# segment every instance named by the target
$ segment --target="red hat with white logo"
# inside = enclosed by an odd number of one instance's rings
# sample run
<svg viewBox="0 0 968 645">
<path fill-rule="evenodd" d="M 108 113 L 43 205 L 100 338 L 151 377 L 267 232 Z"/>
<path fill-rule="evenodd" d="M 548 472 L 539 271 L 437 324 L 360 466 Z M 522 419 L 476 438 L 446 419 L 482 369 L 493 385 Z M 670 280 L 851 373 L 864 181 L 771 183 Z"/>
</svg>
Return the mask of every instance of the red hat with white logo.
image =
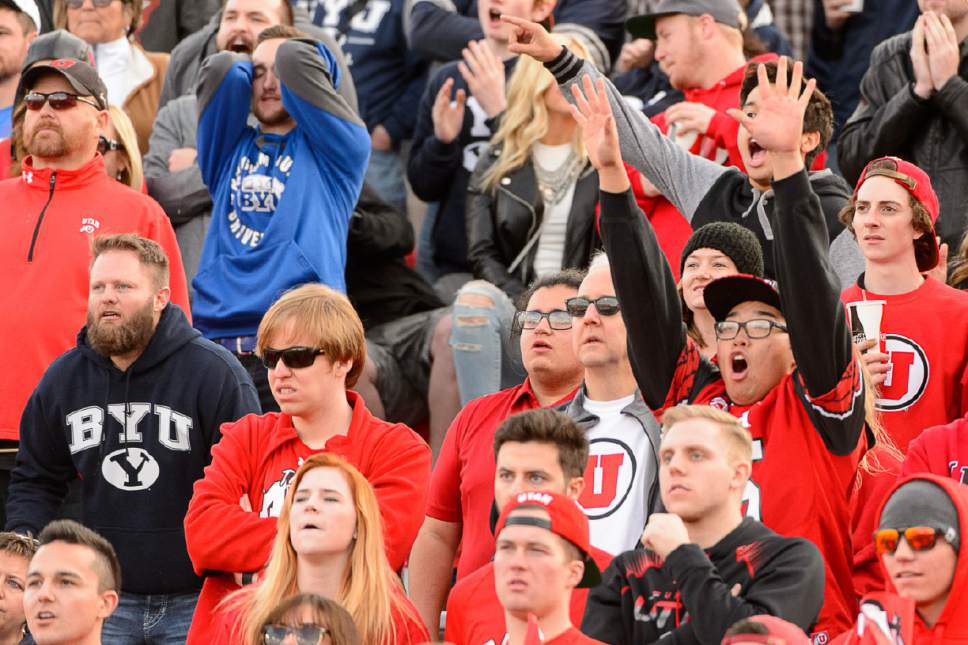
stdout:
<svg viewBox="0 0 968 645">
<path fill-rule="evenodd" d="M 594 587 L 601 582 L 601 573 L 591 554 L 590 533 L 588 519 L 576 500 L 557 493 L 529 491 L 514 496 L 504 508 L 496 525 L 495 536 L 499 536 L 501 532 L 506 526 L 521 525 L 543 528 L 567 540 L 580 550 L 584 558 L 584 575 L 577 587 L 582 588 Z M 548 514 L 548 519 L 521 514 L 510 516 L 514 511 L 523 508 L 539 508 Z"/>
<path fill-rule="evenodd" d="M 919 271 L 924 272 L 933 269 L 939 261 L 939 251 L 934 227 L 940 211 L 939 201 L 927 173 L 914 164 L 897 157 L 888 156 L 876 159 L 867 164 L 860 176 L 853 194 L 855 202 L 860 188 L 868 178 L 879 176 L 887 177 L 903 188 L 922 205 L 929 215 L 931 223 L 931 230 L 915 241 L 915 254 Z"/>
</svg>

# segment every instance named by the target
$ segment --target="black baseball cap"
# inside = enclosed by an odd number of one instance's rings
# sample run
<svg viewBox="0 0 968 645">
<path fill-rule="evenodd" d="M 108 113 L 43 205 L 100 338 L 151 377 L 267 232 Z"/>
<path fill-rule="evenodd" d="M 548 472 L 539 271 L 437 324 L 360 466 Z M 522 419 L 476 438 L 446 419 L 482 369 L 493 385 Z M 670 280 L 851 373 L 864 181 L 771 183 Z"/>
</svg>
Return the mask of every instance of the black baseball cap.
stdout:
<svg viewBox="0 0 968 645">
<path fill-rule="evenodd" d="M 678 14 L 683 14 L 696 17 L 708 14 L 717 22 L 737 30 L 741 30 L 741 15 L 744 13 L 736 0 L 659 0 L 652 13 L 632 17 L 626 23 L 627 30 L 634 38 L 646 38 L 652 40 L 656 39 L 655 23 L 657 18 Z"/>
<path fill-rule="evenodd" d="M 745 302 L 761 302 L 782 311 L 779 293 L 774 282 L 748 274 L 736 274 L 714 280 L 705 287 L 703 293 L 706 307 L 716 322 L 723 321 L 736 306 Z"/>
<path fill-rule="evenodd" d="M 94 67 L 89 64 L 73 58 L 59 58 L 48 63 L 35 65 L 23 73 L 20 85 L 25 95 L 38 77 L 45 74 L 55 73 L 64 77 L 81 96 L 91 96 L 102 110 L 107 109 L 108 105 L 106 87 Z"/>
<path fill-rule="evenodd" d="M 95 62 L 92 48 L 87 42 L 63 29 L 59 29 L 37 36 L 31 43 L 21 69 L 25 71 L 40 60 L 53 60 L 67 58 L 72 58 L 84 61 L 94 66 Z"/>
</svg>

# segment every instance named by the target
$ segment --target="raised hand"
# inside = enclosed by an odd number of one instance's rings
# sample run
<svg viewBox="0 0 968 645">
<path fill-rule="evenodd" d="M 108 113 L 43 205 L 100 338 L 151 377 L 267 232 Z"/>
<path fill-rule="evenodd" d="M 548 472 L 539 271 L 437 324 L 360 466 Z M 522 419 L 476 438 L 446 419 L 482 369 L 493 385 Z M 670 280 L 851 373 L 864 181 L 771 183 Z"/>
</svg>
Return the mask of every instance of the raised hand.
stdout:
<svg viewBox="0 0 968 645">
<path fill-rule="evenodd" d="M 651 65 L 654 59 L 654 51 L 655 49 L 653 41 L 642 38 L 637 38 L 623 45 L 615 67 L 615 73 L 623 73 L 635 69 L 645 68 Z"/>
<path fill-rule="evenodd" d="M 597 170 L 601 171 L 607 168 L 622 167 L 622 161 L 615 122 L 608 100 L 603 79 L 599 79 L 594 85 L 588 75 L 582 77 L 582 90 L 576 85 L 572 85 L 572 92 L 576 102 L 570 109 L 573 117 L 581 129 L 583 140 L 589 159 Z"/>
<path fill-rule="evenodd" d="M 803 64 L 798 60 L 793 67 L 792 78 L 788 84 L 787 75 L 788 59 L 782 56 L 777 64 L 776 83 L 770 83 L 764 64 L 760 64 L 757 71 L 758 77 L 756 113 L 750 114 L 738 109 L 731 109 L 727 112 L 747 129 L 757 144 L 771 153 L 800 153 L 804 114 L 816 86 L 816 81 L 811 78 L 801 92 L 800 88 L 803 82 Z"/>
<path fill-rule="evenodd" d="M 920 15 L 917 19 L 912 32 L 912 43 L 910 53 L 914 75 L 914 85 L 913 90 L 916 95 L 923 99 L 928 99 L 933 91 L 933 84 L 926 46 L 925 36 L 924 15 Z"/>
<path fill-rule="evenodd" d="M 508 51 L 517 54 L 526 54 L 541 62 L 548 62 L 555 59 L 561 52 L 563 46 L 554 41 L 542 25 L 531 21 L 513 16 L 502 14 L 501 19 L 512 27 L 509 42 Z"/>
<path fill-rule="evenodd" d="M 930 11 L 922 14 L 928 56 L 927 57 L 933 89 L 938 91 L 954 76 L 958 73 L 960 61 L 960 47 L 957 35 L 949 18 L 945 15 Z"/>
<path fill-rule="evenodd" d="M 466 100 L 466 92 L 462 89 L 458 89 L 455 96 L 455 100 L 451 103 L 451 94 L 454 84 L 454 78 L 448 78 L 443 84 L 437 94 L 432 110 L 432 116 L 435 137 L 444 144 L 449 144 L 459 135 L 463 126 Z"/>
<path fill-rule="evenodd" d="M 467 48 L 463 49 L 463 61 L 458 63 L 458 69 L 467 83 L 470 91 L 490 119 L 503 112 L 507 107 L 505 80 L 505 70 L 504 65 L 500 58 L 486 45 L 485 41 L 470 41 Z"/>
</svg>

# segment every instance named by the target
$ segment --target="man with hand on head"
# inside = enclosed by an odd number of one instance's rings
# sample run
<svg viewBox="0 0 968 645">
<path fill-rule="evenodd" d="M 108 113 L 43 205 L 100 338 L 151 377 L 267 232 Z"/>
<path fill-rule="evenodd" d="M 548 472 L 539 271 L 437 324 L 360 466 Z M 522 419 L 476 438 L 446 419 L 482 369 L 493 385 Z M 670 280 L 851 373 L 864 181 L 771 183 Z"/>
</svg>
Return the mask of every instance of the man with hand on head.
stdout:
<svg viewBox="0 0 968 645">
<path fill-rule="evenodd" d="M 603 584 L 590 592 L 581 631 L 613 645 L 626 645 L 659 641 L 679 643 L 719 643 L 731 625 L 740 618 L 763 614 L 779 616 L 808 631 L 815 621 L 823 601 L 824 574 L 822 557 L 816 547 L 802 538 L 783 538 L 756 520 L 743 516 L 743 498 L 749 484 L 754 449 L 748 432 L 734 416 L 707 406 L 682 406 L 670 408 L 663 417 L 664 433 L 660 450 L 660 483 L 665 513 L 653 513 L 642 535 L 642 547 L 618 556 L 603 574 Z"/>
<path fill-rule="evenodd" d="M 119 562 L 112 545 L 99 534 L 71 520 L 58 520 L 49 524 L 39 535 L 40 546 L 30 562 L 27 575 L 27 588 L 24 594 L 24 605 L 29 631 L 37 645 L 102 645 L 102 626 L 117 606 L 122 572 Z M 108 645 L 113 645 L 114 640 L 103 640 Z"/>
<path fill-rule="evenodd" d="M 603 80 L 593 85 L 590 78 L 583 79 L 586 99 L 575 89 L 587 150 L 599 170 L 602 211 L 601 224 L 607 253 L 623 261 L 611 268 L 629 337 L 631 362 L 645 402 L 658 413 L 681 402 L 708 404 L 729 412 L 748 428 L 755 444 L 751 480 L 745 491 L 746 514 L 783 536 L 808 538 L 823 552 L 825 567 L 825 600 L 816 629 L 821 639 L 843 631 L 855 610 L 851 564 L 848 497 L 868 442 L 864 435 L 866 390 L 839 293 L 838 281 L 827 258 L 826 228 L 820 201 L 811 188 L 802 153 L 802 124 L 815 84 L 802 82 L 802 64 L 796 63 L 789 84 L 785 57 L 777 64 L 776 81 L 771 83 L 765 66 L 758 67 L 758 107 L 755 119 L 738 111 L 734 112 L 769 157 L 776 203 L 774 261 L 780 287 L 752 276 L 736 275 L 718 278 L 704 288 L 704 300 L 716 323 L 718 368 L 702 355 L 683 327 L 679 294 L 650 227 L 635 206 L 621 158 L 618 135 Z M 790 499 L 801 503 L 791 510 Z"/>
<path fill-rule="evenodd" d="M 590 638 L 575 628 L 570 619 L 568 610 L 572 591 L 577 587 L 595 586 L 601 579 L 600 570 L 591 556 L 587 518 L 574 499 L 556 493 L 531 491 L 518 494 L 505 506 L 497 523 L 494 565 L 495 589 L 504 610 L 508 645 L 596 645 L 602 642 Z"/>
</svg>

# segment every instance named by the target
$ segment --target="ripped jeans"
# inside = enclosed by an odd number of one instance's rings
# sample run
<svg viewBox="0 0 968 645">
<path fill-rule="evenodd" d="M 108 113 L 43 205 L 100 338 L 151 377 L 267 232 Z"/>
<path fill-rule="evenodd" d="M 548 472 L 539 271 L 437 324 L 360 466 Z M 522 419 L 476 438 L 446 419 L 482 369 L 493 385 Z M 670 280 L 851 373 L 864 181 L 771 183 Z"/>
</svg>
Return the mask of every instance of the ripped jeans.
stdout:
<svg viewBox="0 0 968 645">
<path fill-rule="evenodd" d="M 526 375 L 522 362 L 517 336 L 512 337 L 512 325 L 515 307 L 509 296 L 491 283 L 481 280 L 474 280 L 464 285 L 458 292 L 453 307 L 453 321 L 450 340 L 462 405 L 466 405 L 469 401 L 521 383 Z"/>
</svg>

